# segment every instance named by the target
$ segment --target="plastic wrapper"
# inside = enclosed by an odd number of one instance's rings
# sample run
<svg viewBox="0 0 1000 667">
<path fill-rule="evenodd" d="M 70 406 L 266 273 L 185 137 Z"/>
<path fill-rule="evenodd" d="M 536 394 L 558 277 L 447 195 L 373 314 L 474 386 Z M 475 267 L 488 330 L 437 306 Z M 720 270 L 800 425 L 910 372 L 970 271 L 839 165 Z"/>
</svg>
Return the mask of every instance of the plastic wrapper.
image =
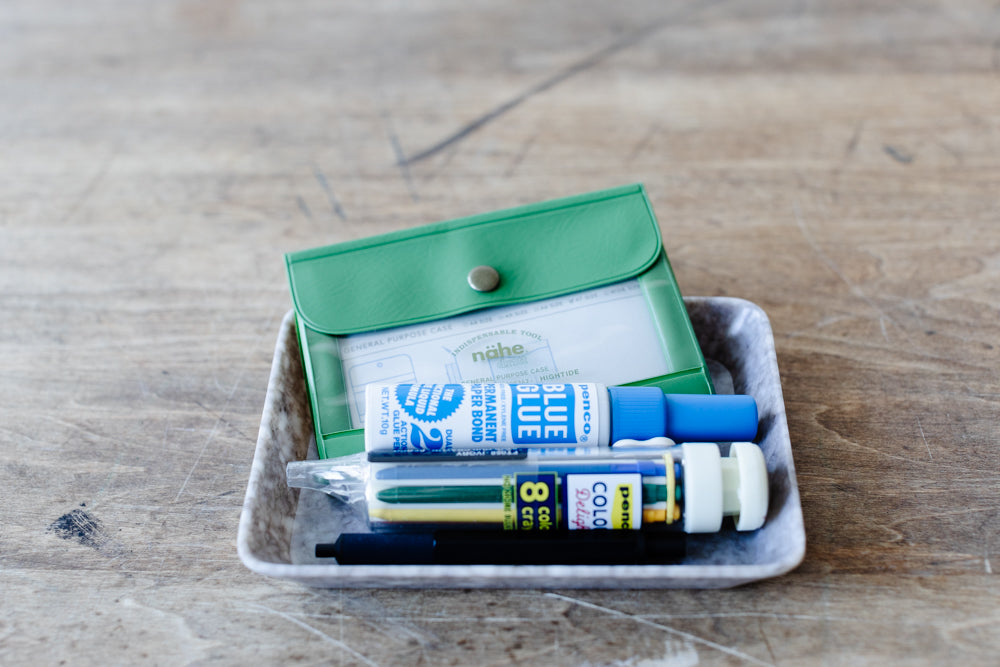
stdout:
<svg viewBox="0 0 1000 667">
<path fill-rule="evenodd" d="M 366 517 L 374 530 L 435 530 L 443 527 L 530 531 L 596 529 L 639 529 L 647 525 L 691 533 L 716 532 L 722 528 L 724 516 L 734 516 L 738 530 L 754 530 L 762 524 L 767 508 L 767 477 L 760 449 L 751 443 L 734 443 L 728 457 L 722 457 L 716 444 L 700 443 L 669 447 L 670 440 L 662 439 L 653 446 L 624 442 L 611 456 L 608 449 L 529 450 L 509 460 L 430 459 L 403 455 L 390 462 L 370 462 L 360 455 L 343 459 L 289 463 L 287 472 L 290 486 L 320 490 L 350 506 L 352 514 Z"/>
</svg>

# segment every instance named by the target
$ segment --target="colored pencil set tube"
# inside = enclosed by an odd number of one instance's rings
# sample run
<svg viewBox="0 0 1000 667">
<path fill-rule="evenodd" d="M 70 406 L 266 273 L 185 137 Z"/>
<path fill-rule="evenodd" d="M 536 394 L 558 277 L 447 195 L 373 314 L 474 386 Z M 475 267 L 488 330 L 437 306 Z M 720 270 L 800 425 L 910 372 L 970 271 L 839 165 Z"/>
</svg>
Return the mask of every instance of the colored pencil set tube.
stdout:
<svg viewBox="0 0 1000 667">
<path fill-rule="evenodd" d="M 366 493 L 369 520 L 374 530 L 395 529 L 473 528 L 523 531 L 664 528 L 690 534 L 720 531 L 724 516 L 734 516 L 738 530 L 753 530 L 762 525 L 767 509 L 767 475 L 761 450 L 753 443 L 732 443 L 728 457 L 722 457 L 716 443 L 687 443 L 625 458 L 600 454 L 533 457 L 520 461 L 477 461 L 372 463 Z"/>
</svg>

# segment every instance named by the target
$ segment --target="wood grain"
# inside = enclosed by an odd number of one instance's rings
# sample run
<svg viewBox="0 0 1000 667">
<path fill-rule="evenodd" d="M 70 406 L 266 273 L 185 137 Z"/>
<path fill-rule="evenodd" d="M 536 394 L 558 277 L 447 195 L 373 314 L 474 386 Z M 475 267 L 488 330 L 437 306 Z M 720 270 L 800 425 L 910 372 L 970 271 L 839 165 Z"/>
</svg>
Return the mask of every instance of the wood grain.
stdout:
<svg viewBox="0 0 1000 667">
<path fill-rule="evenodd" d="M 1000 645 L 1000 589 L 993 571 L 1000 537 L 1000 349 L 1000 14 L 988 2 L 687 2 L 323 3 L 226 0 L 86 3 L 14 0 L 0 8 L 0 483 L 0 658 L 5 664 L 186 663 L 485 664 L 995 664 Z M 659 216 L 668 253 L 685 294 L 740 296 L 764 307 L 774 328 L 809 543 L 805 564 L 788 576 L 730 591 L 476 592 L 316 591 L 251 575 L 235 558 L 235 535 L 279 320 L 290 306 L 281 253 L 421 224 L 636 181 L 645 183 Z"/>
</svg>

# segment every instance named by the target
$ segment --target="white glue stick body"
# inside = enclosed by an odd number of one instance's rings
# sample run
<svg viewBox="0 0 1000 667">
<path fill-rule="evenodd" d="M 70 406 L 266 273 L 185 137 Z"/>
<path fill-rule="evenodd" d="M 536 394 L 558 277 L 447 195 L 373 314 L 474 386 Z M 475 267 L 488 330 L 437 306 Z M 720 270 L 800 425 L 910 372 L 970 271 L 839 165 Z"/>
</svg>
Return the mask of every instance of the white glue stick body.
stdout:
<svg viewBox="0 0 1000 667">
<path fill-rule="evenodd" d="M 536 384 L 483 384 L 372 384 L 366 388 L 365 443 L 369 454 L 400 453 L 458 453 L 473 450 L 495 451 L 529 447 L 606 446 L 623 439 L 644 440 L 664 436 L 685 442 L 752 441 L 757 431 L 757 408 L 753 397 L 728 395 L 666 395 L 656 387 L 608 387 L 594 383 Z"/>
</svg>

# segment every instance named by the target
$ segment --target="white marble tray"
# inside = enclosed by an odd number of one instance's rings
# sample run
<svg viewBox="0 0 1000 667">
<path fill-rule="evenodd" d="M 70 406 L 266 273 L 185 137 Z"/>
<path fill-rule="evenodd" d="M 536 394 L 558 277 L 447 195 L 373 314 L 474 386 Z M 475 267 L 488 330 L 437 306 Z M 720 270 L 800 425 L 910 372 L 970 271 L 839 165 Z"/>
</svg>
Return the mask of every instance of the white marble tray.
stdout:
<svg viewBox="0 0 1000 667">
<path fill-rule="evenodd" d="M 341 526 L 355 520 L 348 511 L 319 492 L 292 490 L 285 483 L 285 463 L 306 458 L 315 445 L 292 313 L 287 313 L 280 328 L 255 454 L 238 531 L 238 553 L 243 563 L 254 572 L 317 587 L 340 588 L 358 587 L 541 588 L 725 588 L 787 573 L 800 563 L 805 553 L 805 535 L 771 327 L 764 312 L 752 303 L 741 299 L 692 297 L 685 300 L 702 349 L 711 366 L 721 371 L 720 393 L 731 375 L 733 392 L 753 394 L 759 404 L 760 426 L 757 440 L 764 452 L 770 477 L 770 506 L 765 527 L 751 533 L 738 533 L 730 529 L 716 535 L 689 536 L 688 555 L 683 564 L 667 565 L 563 566 L 459 565 L 339 565 L 316 561 L 307 553 L 314 538 L 304 538 L 305 526 L 314 524 L 319 516 Z M 336 534 L 326 534 L 325 542 L 335 540 Z"/>
</svg>

